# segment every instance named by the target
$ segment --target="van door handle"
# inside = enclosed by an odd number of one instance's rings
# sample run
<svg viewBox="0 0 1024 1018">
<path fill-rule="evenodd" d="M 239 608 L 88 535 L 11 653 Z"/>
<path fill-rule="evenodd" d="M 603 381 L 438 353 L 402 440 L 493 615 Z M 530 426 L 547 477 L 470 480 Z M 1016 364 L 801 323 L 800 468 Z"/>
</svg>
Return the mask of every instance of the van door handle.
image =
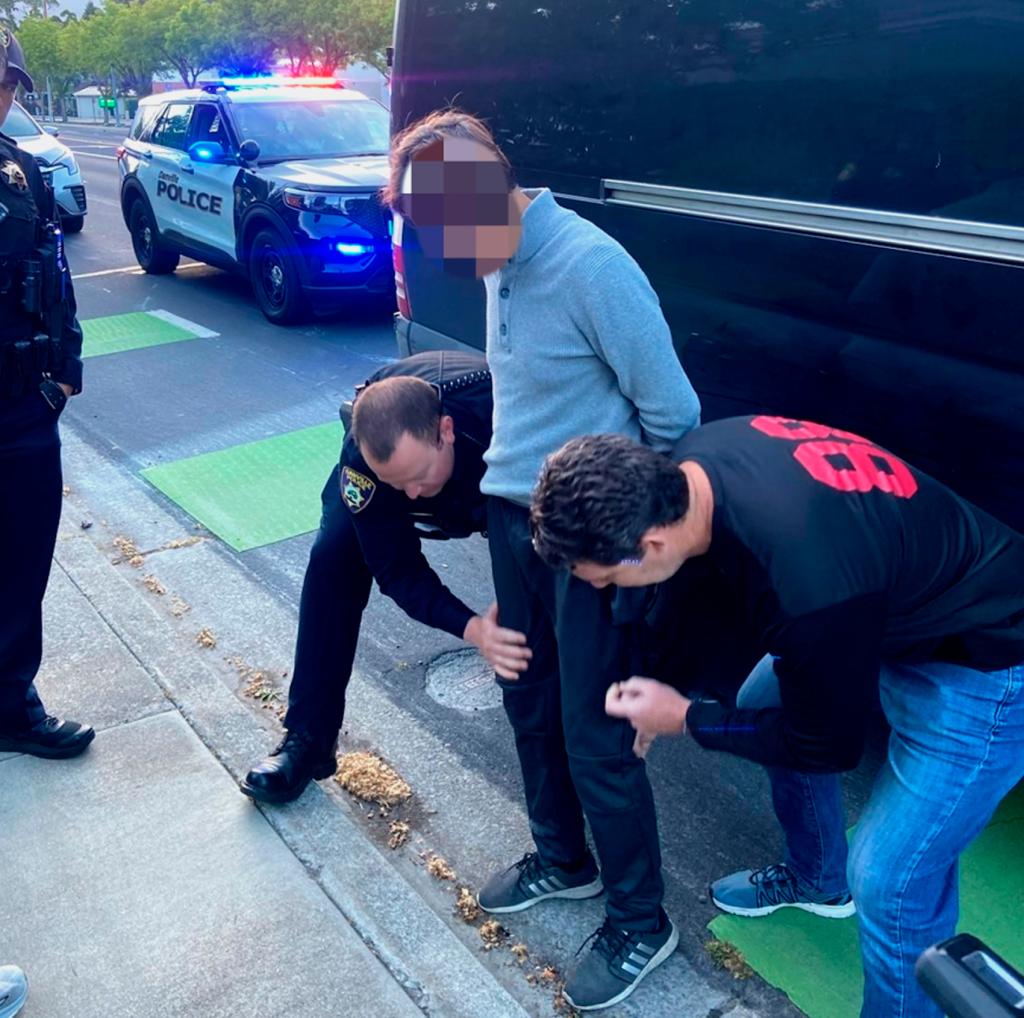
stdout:
<svg viewBox="0 0 1024 1018">
<path fill-rule="evenodd" d="M 140 150 L 139 155 L 143 158 L 147 160 L 151 160 L 153 158 L 153 154 L 151 150 Z"/>
<path fill-rule="evenodd" d="M 179 164 L 179 168 L 182 172 L 190 174 L 194 174 L 195 171 L 193 165 L 188 160 L 184 160 Z"/>
</svg>

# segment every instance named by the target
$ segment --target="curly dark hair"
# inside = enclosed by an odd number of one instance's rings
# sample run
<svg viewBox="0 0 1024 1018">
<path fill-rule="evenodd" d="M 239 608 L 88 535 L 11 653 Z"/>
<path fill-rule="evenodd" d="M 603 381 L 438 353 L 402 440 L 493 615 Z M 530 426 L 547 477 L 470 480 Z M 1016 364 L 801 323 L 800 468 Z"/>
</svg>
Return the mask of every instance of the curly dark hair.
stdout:
<svg viewBox="0 0 1024 1018">
<path fill-rule="evenodd" d="M 572 439 L 546 459 L 532 499 L 531 520 L 534 548 L 551 567 L 564 568 L 584 561 L 611 566 L 639 554 L 641 538 L 650 528 L 672 524 L 683 518 L 689 507 L 689 490 L 685 476 L 670 458 L 619 435 L 590 435 Z"/>
</svg>

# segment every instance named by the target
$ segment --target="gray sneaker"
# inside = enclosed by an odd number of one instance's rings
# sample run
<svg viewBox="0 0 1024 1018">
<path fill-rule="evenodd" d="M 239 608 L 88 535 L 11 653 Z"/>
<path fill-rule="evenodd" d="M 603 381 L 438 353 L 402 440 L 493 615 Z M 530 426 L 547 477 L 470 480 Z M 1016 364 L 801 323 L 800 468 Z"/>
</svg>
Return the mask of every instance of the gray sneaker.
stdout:
<svg viewBox="0 0 1024 1018">
<path fill-rule="evenodd" d="M 827 898 L 815 895 L 802 886 L 793 872 L 784 864 L 776 864 L 756 871 L 746 870 L 735 873 L 714 882 L 709 890 L 715 906 L 728 913 L 747 917 L 765 916 L 782 908 L 793 907 L 827 918 L 845 918 L 856 913 L 855 905 L 849 892 Z"/>
<path fill-rule="evenodd" d="M 21 969 L 12 965 L 0 966 L 0 1018 L 12 1018 L 20 1011 L 26 1000 L 28 992 L 27 980 Z"/>
<path fill-rule="evenodd" d="M 512 866 L 490 878 L 478 894 L 478 904 L 487 913 L 504 914 L 522 911 L 541 901 L 552 898 L 581 899 L 593 897 L 602 893 L 604 889 L 594 860 L 589 854 L 586 863 L 580 870 L 572 872 L 553 866 L 544 866 L 536 852 L 526 854 Z"/>
</svg>

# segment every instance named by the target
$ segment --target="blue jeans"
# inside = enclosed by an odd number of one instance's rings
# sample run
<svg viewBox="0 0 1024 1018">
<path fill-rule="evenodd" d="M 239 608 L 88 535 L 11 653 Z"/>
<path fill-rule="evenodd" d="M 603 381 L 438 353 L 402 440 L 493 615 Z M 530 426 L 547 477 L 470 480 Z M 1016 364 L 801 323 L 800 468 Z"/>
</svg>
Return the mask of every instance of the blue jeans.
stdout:
<svg viewBox="0 0 1024 1018">
<path fill-rule="evenodd" d="M 1024 665 L 989 673 L 947 663 L 883 665 L 880 678 L 880 702 L 892 729 L 887 754 L 847 853 L 839 777 L 769 768 L 774 807 L 786 838 L 787 861 L 801 882 L 817 894 L 828 896 L 844 891 L 843 866 L 858 911 L 865 982 L 861 1018 L 941 1018 L 941 1010 L 928 999 L 914 979 L 914 962 L 927 947 L 954 934 L 958 915 L 958 857 L 989 821 L 1003 797 L 1024 777 Z M 745 708 L 775 706 L 781 702 L 771 657 L 760 661 L 738 694 L 738 705 Z"/>
</svg>

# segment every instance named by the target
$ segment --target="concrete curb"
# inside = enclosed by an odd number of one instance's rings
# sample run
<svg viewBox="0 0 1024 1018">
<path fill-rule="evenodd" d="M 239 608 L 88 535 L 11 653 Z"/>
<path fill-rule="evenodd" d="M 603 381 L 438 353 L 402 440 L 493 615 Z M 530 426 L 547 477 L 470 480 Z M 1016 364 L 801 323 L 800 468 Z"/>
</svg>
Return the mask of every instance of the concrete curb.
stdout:
<svg viewBox="0 0 1024 1018">
<path fill-rule="evenodd" d="M 267 819 L 351 926 L 425 1015 L 507 1018 L 523 1018 L 527 1013 L 368 840 L 364 832 L 317 787 L 305 794 L 300 807 L 266 810 Z M 92 541 L 66 523 L 57 547 L 56 562 L 176 707 L 210 751 L 236 779 L 268 749 L 268 738 L 250 713 L 203 660 L 145 598 L 141 590 L 118 571 Z"/>
</svg>

